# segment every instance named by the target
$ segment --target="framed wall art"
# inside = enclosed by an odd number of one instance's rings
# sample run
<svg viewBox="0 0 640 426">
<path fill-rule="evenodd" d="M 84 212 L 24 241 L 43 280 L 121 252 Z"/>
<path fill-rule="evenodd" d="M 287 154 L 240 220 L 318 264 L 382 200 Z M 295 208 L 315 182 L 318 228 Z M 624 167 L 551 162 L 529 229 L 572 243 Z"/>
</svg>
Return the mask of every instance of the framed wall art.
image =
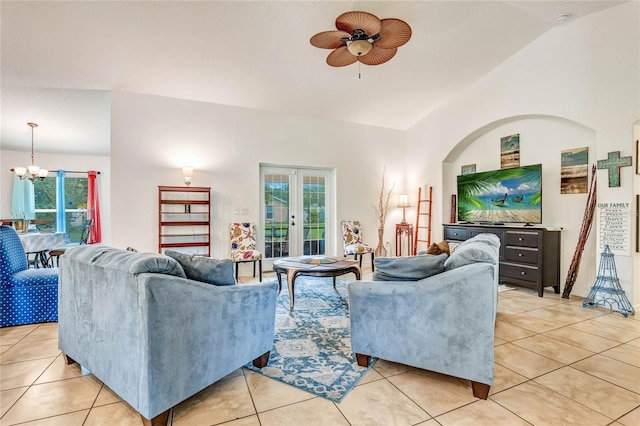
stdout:
<svg viewBox="0 0 640 426">
<path fill-rule="evenodd" d="M 588 147 L 583 147 L 561 151 L 561 194 L 576 194 L 588 192 Z"/>
<path fill-rule="evenodd" d="M 500 141 L 501 155 L 500 154 L 501 169 L 507 168 L 518 167 L 520 166 L 520 141 L 519 134 L 513 134 L 513 135 L 502 137 Z"/>
</svg>

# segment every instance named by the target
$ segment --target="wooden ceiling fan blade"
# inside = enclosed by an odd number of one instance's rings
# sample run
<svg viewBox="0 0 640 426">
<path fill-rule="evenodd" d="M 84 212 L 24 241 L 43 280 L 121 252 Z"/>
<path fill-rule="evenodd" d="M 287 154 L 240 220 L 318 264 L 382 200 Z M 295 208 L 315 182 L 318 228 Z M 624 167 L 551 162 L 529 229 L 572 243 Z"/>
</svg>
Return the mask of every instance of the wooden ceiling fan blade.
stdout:
<svg viewBox="0 0 640 426">
<path fill-rule="evenodd" d="M 314 46 L 320 48 L 330 49 L 334 49 L 346 44 L 340 40 L 344 37 L 349 37 L 352 35 L 344 31 L 334 30 L 330 31 L 321 32 L 315 35 L 310 39 L 310 43 Z"/>
<path fill-rule="evenodd" d="M 369 13 L 360 11 L 352 11 L 341 14 L 336 20 L 336 29 L 348 32 L 351 34 L 357 29 L 364 30 L 368 36 L 373 36 L 379 33 L 381 28 L 381 24 L 379 18 Z"/>
<path fill-rule="evenodd" d="M 354 63 L 359 59 L 348 51 L 346 46 L 343 46 L 336 49 L 329 54 L 326 61 L 328 65 L 336 67 L 340 67 L 349 65 Z"/>
<path fill-rule="evenodd" d="M 367 54 L 363 56 L 355 57 L 362 63 L 368 65 L 378 65 L 384 63 L 388 61 L 396 55 L 397 49 L 395 48 L 389 49 L 385 49 L 379 48 L 374 46 L 371 51 Z"/>
<path fill-rule="evenodd" d="M 411 37 L 412 31 L 409 25 L 405 22 L 401 20 L 391 18 L 393 19 L 385 19 L 381 20 L 381 29 L 379 33 L 380 37 L 375 43 L 376 46 L 385 49 L 397 48 L 408 42 Z"/>
</svg>

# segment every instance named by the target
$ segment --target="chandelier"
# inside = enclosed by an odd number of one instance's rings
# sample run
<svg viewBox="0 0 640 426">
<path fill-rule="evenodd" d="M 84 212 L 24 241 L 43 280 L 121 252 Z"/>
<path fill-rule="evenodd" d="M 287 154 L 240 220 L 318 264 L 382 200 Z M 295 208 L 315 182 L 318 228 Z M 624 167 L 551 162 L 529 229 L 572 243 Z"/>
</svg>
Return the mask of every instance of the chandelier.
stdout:
<svg viewBox="0 0 640 426">
<path fill-rule="evenodd" d="M 31 165 L 27 167 L 15 167 L 13 170 L 16 174 L 21 180 L 27 178 L 33 182 L 38 178 L 42 180 L 47 176 L 48 170 L 35 165 L 34 158 L 34 128 L 39 126 L 35 123 L 30 122 L 26 124 L 31 127 Z"/>
</svg>

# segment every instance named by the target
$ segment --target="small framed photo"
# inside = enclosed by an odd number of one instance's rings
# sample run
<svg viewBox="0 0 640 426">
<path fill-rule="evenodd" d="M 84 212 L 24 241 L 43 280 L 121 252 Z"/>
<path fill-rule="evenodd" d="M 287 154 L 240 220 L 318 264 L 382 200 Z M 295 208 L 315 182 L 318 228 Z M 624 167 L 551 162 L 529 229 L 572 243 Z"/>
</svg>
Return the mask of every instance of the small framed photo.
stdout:
<svg viewBox="0 0 640 426">
<path fill-rule="evenodd" d="M 639 164 L 640 158 L 640 140 L 636 140 L 636 174 L 640 174 L 640 162 Z"/>
<path fill-rule="evenodd" d="M 461 166 L 461 174 L 463 175 L 472 174 L 476 172 L 476 164 L 471 164 L 469 165 L 465 165 Z"/>
</svg>

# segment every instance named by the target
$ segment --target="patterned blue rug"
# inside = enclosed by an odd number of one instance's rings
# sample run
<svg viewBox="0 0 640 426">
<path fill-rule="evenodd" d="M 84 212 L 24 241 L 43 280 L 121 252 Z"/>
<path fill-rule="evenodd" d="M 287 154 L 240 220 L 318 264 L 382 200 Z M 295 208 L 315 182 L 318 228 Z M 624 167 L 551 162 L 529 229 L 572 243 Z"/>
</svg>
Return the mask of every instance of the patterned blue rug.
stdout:
<svg viewBox="0 0 640 426">
<path fill-rule="evenodd" d="M 284 275 L 282 291 L 279 295 L 276 310 L 275 343 L 270 355 L 268 365 L 262 369 L 255 368 L 250 362 L 245 368 L 335 402 L 340 402 L 369 369 L 358 366 L 355 356 L 351 350 L 347 287 L 348 281 L 338 279 L 335 291 L 330 278 L 302 277 L 296 278 L 294 311 L 289 313 L 289 296 Z"/>
</svg>

